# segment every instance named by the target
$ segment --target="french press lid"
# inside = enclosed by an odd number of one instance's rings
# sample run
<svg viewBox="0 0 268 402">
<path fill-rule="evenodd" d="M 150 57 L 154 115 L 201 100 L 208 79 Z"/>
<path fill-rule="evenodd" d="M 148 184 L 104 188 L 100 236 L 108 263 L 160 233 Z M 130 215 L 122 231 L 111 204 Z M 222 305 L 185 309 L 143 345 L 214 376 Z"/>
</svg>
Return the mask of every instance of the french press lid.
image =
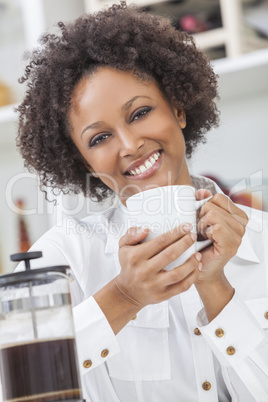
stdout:
<svg viewBox="0 0 268 402">
<path fill-rule="evenodd" d="M 34 281 L 42 279 L 47 277 L 47 274 L 53 272 L 57 273 L 57 272 L 66 274 L 66 270 L 67 270 L 71 267 L 67 265 L 62 265 L 45 267 L 31 270 L 30 264 L 30 260 L 40 258 L 42 257 L 42 251 L 37 251 L 35 252 L 18 253 L 10 255 L 10 260 L 18 262 L 24 260 L 25 264 L 25 270 L 7 274 L 0 275 L 0 286 L 5 286 Z"/>
<path fill-rule="evenodd" d="M 7 296 L 3 293 L 0 306 L 0 315 L 6 315 L 13 312 L 21 312 L 30 311 L 32 315 L 32 321 L 34 336 L 35 340 L 38 338 L 38 334 L 36 320 L 36 311 L 40 309 L 55 307 L 58 307 L 71 304 L 69 294 L 60 292 L 59 294 L 52 294 L 52 297 L 46 294 L 38 295 L 34 293 L 34 289 L 39 288 L 39 285 L 49 284 L 55 281 L 59 276 L 61 277 L 68 278 L 67 269 L 68 271 L 70 267 L 66 265 L 58 266 L 52 266 L 41 268 L 31 270 L 30 264 L 30 260 L 42 257 L 42 251 L 37 251 L 35 252 L 18 253 L 10 256 L 11 261 L 20 261 L 24 260 L 25 264 L 25 270 L 3 275 L 0 276 L 0 289 L 7 293 Z M 28 294 L 22 297 L 14 297 L 14 292 L 9 293 L 9 290 L 14 288 L 28 288 Z"/>
</svg>

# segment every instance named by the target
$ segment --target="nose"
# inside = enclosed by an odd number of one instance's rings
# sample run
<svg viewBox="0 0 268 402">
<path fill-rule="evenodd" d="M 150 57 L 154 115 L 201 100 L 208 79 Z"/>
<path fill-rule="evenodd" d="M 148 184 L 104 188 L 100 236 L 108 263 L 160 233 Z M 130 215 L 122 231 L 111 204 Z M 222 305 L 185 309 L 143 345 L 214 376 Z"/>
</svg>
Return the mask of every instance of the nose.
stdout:
<svg viewBox="0 0 268 402">
<path fill-rule="evenodd" d="M 118 131 L 118 137 L 120 149 L 120 156 L 123 157 L 131 155 L 135 155 L 140 148 L 144 145 L 144 139 L 135 132 L 135 134 L 126 128 L 122 129 L 123 130 Z"/>
</svg>

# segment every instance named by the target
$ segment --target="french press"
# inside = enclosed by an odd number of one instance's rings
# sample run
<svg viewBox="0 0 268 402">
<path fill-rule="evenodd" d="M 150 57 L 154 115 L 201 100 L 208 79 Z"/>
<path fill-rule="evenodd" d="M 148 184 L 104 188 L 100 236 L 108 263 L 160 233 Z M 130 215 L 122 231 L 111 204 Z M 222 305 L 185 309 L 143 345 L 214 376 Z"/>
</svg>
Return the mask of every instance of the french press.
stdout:
<svg viewBox="0 0 268 402">
<path fill-rule="evenodd" d="M 78 366 L 69 283 L 71 279 L 69 266 L 53 266 L 31 270 L 29 260 L 42 257 L 42 252 L 29 252 L 10 255 L 12 261 L 19 261 L 24 260 L 26 270 L 0 276 L 0 369 L 3 398 L 4 402 L 47 402 L 70 401 L 74 402 L 83 401 Z"/>
</svg>

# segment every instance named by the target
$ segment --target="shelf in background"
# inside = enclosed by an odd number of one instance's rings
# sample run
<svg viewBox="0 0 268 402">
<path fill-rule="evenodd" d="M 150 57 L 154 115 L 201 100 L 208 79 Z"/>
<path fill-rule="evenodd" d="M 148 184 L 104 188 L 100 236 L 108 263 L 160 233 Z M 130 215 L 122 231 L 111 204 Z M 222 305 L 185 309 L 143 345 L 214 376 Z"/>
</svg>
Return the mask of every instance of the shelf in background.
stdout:
<svg viewBox="0 0 268 402">
<path fill-rule="evenodd" d="M 242 6 L 239 0 L 218 0 L 222 24 L 222 28 L 217 28 L 194 34 L 193 36 L 198 46 L 199 47 L 204 50 L 218 46 L 224 46 L 228 57 L 235 57 L 241 53 L 241 46 L 240 23 L 242 16 Z M 175 14 L 169 14 L 172 12 L 170 7 L 173 7 L 173 2 L 158 0 L 148 1 L 150 0 L 127 0 L 128 5 L 133 3 L 140 7 L 147 6 L 152 6 L 155 8 L 155 12 L 160 15 L 171 15 L 175 16 Z M 115 2 L 112 0 L 84 0 L 85 8 L 86 12 L 94 12 L 99 10 L 106 6 L 110 6 Z M 174 3 L 178 11 L 181 10 L 182 14 L 186 11 L 184 5 Z M 192 14 L 191 10 L 186 12 L 188 13 Z M 158 5 L 160 5 L 160 9 L 157 10 Z"/>
<path fill-rule="evenodd" d="M 236 58 L 231 59 L 227 58 L 216 60 L 211 63 L 215 71 L 219 76 L 219 85 L 220 97 L 225 99 L 236 98 L 242 98 L 255 93 L 264 94 L 268 92 L 268 49 L 264 49 L 244 54 Z"/>
<path fill-rule="evenodd" d="M 225 74 L 234 73 L 234 72 L 253 68 L 264 65 L 268 65 L 268 49 L 264 49 L 258 50 L 248 53 L 243 54 L 238 57 L 230 59 L 231 58 L 224 58 L 212 61 L 211 63 L 213 66 L 216 73 L 220 75 Z M 268 67 L 267 69 L 267 76 L 268 74 Z"/>
</svg>

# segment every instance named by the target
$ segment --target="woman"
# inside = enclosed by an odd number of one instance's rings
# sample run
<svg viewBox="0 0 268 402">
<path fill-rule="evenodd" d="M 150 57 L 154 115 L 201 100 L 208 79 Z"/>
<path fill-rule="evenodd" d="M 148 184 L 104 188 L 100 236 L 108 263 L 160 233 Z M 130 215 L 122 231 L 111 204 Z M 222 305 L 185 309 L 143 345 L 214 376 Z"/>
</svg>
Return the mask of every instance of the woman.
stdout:
<svg viewBox="0 0 268 402">
<path fill-rule="evenodd" d="M 63 226 L 51 228 L 32 248 L 44 251 L 44 264 L 69 264 L 76 280 L 73 291 L 75 320 L 81 373 L 87 401 L 108 401 L 264 401 L 268 396 L 267 336 L 264 331 L 268 322 L 264 316 L 268 296 L 264 249 L 260 247 L 267 225 L 259 232 L 253 231 L 263 222 L 246 208 L 237 208 L 212 181 L 190 175 L 185 159 L 202 139 L 206 131 L 218 124 L 218 113 L 214 100 L 217 95 L 216 77 L 204 55 L 197 50 L 190 36 L 173 28 L 169 20 L 138 11 L 122 2 L 107 10 L 82 17 L 66 26 L 60 23 L 61 35 L 45 35 L 41 41 L 42 47 L 33 52 L 23 80 L 28 82 L 28 89 L 24 100 L 18 109 L 20 113 L 18 145 L 28 167 L 35 169 L 40 174 L 43 184 L 83 193 L 100 201 L 114 194 L 119 198 L 119 206 L 97 215 L 92 215 L 81 221 L 68 218 Z M 198 230 L 212 241 L 212 245 L 171 271 L 164 271 L 166 265 L 181 255 L 196 239 L 189 225 L 183 225 L 153 240 L 141 243 L 148 233 L 148 229 L 126 228 L 126 201 L 131 195 L 152 187 L 182 184 L 193 186 L 199 199 L 214 195 L 201 209 Z"/>
</svg>

